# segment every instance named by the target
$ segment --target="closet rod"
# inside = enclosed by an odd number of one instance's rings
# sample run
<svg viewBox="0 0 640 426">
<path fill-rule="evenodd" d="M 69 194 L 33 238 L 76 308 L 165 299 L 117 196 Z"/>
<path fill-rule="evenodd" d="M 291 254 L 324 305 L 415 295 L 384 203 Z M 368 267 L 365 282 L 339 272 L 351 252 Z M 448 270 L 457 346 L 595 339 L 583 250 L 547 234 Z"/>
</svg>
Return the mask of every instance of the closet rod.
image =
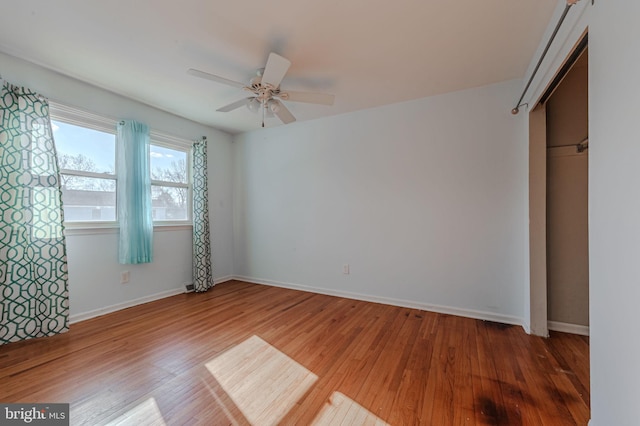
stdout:
<svg viewBox="0 0 640 426">
<path fill-rule="evenodd" d="M 580 153 L 584 152 L 585 150 L 589 148 L 589 137 L 587 137 L 578 143 L 574 144 L 569 144 L 552 146 L 548 146 L 547 149 L 553 149 L 571 147 L 575 147 L 577 152 Z"/>
</svg>

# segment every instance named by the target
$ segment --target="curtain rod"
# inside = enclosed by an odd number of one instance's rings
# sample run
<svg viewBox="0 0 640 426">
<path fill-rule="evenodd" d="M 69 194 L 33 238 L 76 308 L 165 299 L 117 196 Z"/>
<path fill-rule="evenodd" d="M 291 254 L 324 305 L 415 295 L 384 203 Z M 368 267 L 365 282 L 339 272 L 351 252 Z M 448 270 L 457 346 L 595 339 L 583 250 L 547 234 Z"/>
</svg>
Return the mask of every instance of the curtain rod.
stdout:
<svg viewBox="0 0 640 426">
<path fill-rule="evenodd" d="M 519 112 L 519 107 L 523 105 L 522 101 L 539 69 L 541 64 L 544 59 L 560 28 L 566 17 L 570 8 L 580 0 L 566 0 L 565 8 L 548 41 L 545 48 L 542 53 L 540 58 L 537 63 L 516 105 L 511 111 L 512 115 L 517 115 Z"/>
</svg>

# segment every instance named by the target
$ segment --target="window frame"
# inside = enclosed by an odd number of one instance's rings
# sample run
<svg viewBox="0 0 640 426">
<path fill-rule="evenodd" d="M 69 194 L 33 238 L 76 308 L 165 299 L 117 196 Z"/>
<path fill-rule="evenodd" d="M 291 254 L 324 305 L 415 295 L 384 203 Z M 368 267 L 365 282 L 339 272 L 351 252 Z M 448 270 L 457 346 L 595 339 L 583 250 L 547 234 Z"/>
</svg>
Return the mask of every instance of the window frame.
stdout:
<svg viewBox="0 0 640 426">
<path fill-rule="evenodd" d="M 193 221 L 193 196 L 192 173 L 192 154 L 191 156 L 192 143 L 188 141 L 156 132 L 150 131 L 150 145 L 161 147 L 184 152 L 186 155 L 186 183 L 181 183 L 157 180 L 151 178 L 151 186 L 159 186 L 181 188 L 187 188 L 187 218 L 183 220 L 153 220 L 154 227 L 187 225 L 192 225 Z"/>
<path fill-rule="evenodd" d="M 154 231 L 166 231 L 192 228 L 193 222 L 192 141 L 152 130 L 150 130 L 150 145 L 186 152 L 187 184 L 151 180 L 151 185 L 187 188 L 187 218 L 183 220 L 169 220 L 153 221 Z M 116 130 L 119 120 L 87 112 L 80 109 L 50 100 L 49 105 L 50 120 L 63 122 L 72 125 L 107 133 L 116 136 Z M 65 234 L 76 234 L 80 235 L 87 234 L 116 233 L 119 226 L 116 204 L 116 221 L 64 221 Z M 108 173 L 83 172 L 75 170 L 61 169 L 60 173 L 76 176 L 116 180 L 116 195 L 117 193 L 117 161 L 118 155 L 116 142 L 115 151 L 116 171 L 113 175 Z"/>
<path fill-rule="evenodd" d="M 118 228 L 119 226 L 117 211 L 117 182 L 118 178 L 117 173 L 117 145 L 115 141 L 117 120 L 112 119 L 94 114 L 55 102 L 50 101 L 49 105 L 50 121 L 57 121 L 76 126 L 106 133 L 114 136 L 114 166 L 116 170 L 113 174 L 107 173 L 100 173 L 80 171 L 71 169 L 60 169 L 59 172 L 66 175 L 73 176 L 114 180 L 116 187 L 116 220 L 112 221 L 69 221 L 65 220 L 63 223 L 64 228 L 77 229 L 91 229 Z"/>
</svg>

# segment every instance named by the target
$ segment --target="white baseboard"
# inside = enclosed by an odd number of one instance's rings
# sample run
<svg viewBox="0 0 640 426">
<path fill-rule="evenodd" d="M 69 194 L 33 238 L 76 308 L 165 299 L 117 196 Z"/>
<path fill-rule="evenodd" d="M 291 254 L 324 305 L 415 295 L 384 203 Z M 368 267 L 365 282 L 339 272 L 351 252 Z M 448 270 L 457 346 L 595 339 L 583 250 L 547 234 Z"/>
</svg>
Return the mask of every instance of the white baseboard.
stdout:
<svg viewBox="0 0 640 426">
<path fill-rule="evenodd" d="M 548 329 L 554 331 L 562 332 L 581 335 L 585 336 L 589 336 L 589 326 L 579 325 L 566 323 L 562 322 L 552 321 L 548 321 Z"/>
<path fill-rule="evenodd" d="M 164 298 L 187 292 L 184 284 L 179 288 L 169 290 L 135 299 L 85 312 L 76 314 L 70 316 L 69 321 L 71 324 L 124 309 Z M 214 285 L 229 281 L 235 278 L 231 275 L 218 278 L 214 278 Z"/>
<path fill-rule="evenodd" d="M 517 317 L 494 313 L 425 303 L 385 297 L 375 296 L 329 289 L 275 281 L 243 276 L 236 276 L 232 279 L 251 283 L 291 289 L 358 300 L 416 309 L 433 312 L 453 315 L 514 325 L 523 326 L 523 320 Z"/>
<path fill-rule="evenodd" d="M 217 278 L 214 279 L 214 285 L 222 283 L 233 280 L 236 278 L 232 275 L 228 275 L 223 277 Z"/>
<path fill-rule="evenodd" d="M 494 313 L 439 305 L 429 304 L 406 300 L 355 293 L 308 286 L 271 280 L 260 279 L 251 277 L 227 275 L 213 280 L 216 285 L 233 280 L 237 280 L 257 284 L 291 289 L 351 299 L 384 304 L 452 315 L 515 325 L 524 326 L 521 318 Z M 180 288 L 169 290 L 143 297 L 70 316 L 70 323 L 74 323 L 153 301 L 179 294 L 185 293 L 186 289 L 182 285 Z"/>
<path fill-rule="evenodd" d="M 71 315 L 69 319 L 71 324 L 110 313 L 120 310 L 139 305 L 164 298 L 173 296 L 179 294 L 185 293 L 185 289 L 183 285 L 179 288 L 173 289 L 135 299 L 97 309 L 77 314 Z"/>
</svg>

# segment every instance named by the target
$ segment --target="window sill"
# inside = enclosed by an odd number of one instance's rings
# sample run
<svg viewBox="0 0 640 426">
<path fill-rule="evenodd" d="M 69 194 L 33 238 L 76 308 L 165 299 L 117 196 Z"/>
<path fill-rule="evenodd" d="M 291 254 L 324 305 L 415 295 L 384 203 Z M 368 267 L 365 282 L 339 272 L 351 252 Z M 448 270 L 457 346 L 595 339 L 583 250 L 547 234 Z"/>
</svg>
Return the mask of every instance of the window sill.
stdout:
<svg viewBox="0 0 640 426">
<path fill-rule="evenodd" d="M 65 224 L 64 236 L 89 235 L 114 234 L 119 234 L 119 226 L 116 224 L 72 224 L 74 225 Z M 154 224 L 154 232 L 166 232 L 187 230 L 191 230 L 193 226 L 191 223 L 173 223 Z"/>
<path fill-rule="evenodd" d="M 174 222 L 160 223 L 156 222 L 154 225 L 154 232 L 178 231 L 181 230 L 191 230 L 193 227 L 192 223 L 188 222 L 189 223 L 181 222 Z"/>
</svg>

